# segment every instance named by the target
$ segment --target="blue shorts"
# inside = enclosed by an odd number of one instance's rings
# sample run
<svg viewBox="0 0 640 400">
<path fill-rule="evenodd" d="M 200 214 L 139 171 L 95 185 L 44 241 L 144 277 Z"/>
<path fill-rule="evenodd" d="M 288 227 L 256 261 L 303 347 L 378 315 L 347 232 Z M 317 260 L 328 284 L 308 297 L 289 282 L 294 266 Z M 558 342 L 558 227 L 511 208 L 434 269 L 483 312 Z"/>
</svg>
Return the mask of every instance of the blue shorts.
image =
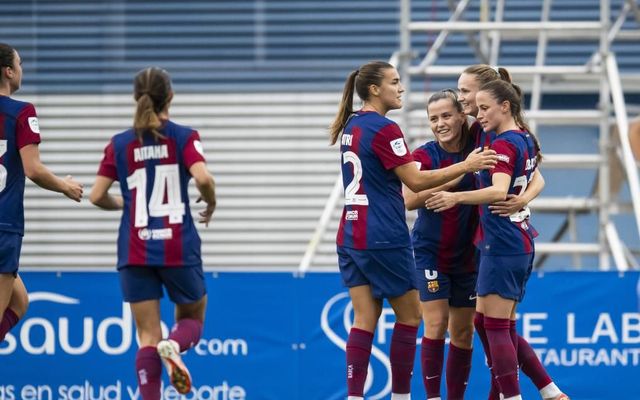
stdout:
<svg viewBox="0 0 640 400">
<path fill-rule="evenodd" d="M 148 300 L 159 299 L 163 297 L 163 286 L 165 287 L 169 297 L 175 304 L 189 304 L 199 301 L 206 293 L 203 270 L 201 266 L 191 267 L 152 267 L 126 266 L 118 269 L 124 300 L 133 303 Z"/>
<path fill-rule="evenodd" d="M 4 273 L 16 275 L 18 270 L 23 236 L 18 233 L 10 232 L 0 231 L 0 273 Z"/>
<path fill-rule="evenodd" d="M 500 256 L 486 255 L 481 255 L 479 269 L 477 285 L 477 292 L 479 296 L 485 296 L 491 294 L 496 294 L 505 299 L 510 299 L 521 302 L 524 297 L 526 284 L 531 274 L 533 263 L 534 253 L 528 254 Z"/>
<path fill-rule="evenodd" d="M 349 288 L 369 284 L 374 298 L 392 298 L 400 296 L 411 290 L 416 288 L 415 279 L 415 264 L 412 247 L 374 250 L 358 250 L 341 246 L 337 246 L 339 266 L 344 285 Z"/>
<path fill-rule="evenodd" d="M 476 298 L 476 285 L 477 273 L 473 272 L 469 273 L 449 274 L 436 271 L 438 270 L 416 269 L 416 280 L 420 294 L 420 300 L 424 302 L 443 299 L 448 299 L 450 307 L 466 307 L 475 308 Z"/>
</svg>

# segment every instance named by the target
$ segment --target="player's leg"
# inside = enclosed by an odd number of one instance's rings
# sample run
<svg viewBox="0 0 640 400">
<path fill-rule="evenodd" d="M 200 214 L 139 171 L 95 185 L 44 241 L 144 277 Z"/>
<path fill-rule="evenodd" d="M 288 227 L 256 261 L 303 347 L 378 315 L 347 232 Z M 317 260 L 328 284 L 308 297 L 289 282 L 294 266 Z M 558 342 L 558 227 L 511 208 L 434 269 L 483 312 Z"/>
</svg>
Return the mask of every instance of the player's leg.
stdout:
<svg viewBox="0 0 640 400">
<path fill-rule="evenodd" d="M 447 274 L 441 274 L 435 269 L 422 269 L 423 266 L 433 265 L 432 257 L 427 253 L 416 249 L 415 254 L 417 268 L 416 273 L 416 281 L 420 295 L 422 315 L 424 326 L 424 333 L 421 343 L 421 361 L 422 381 L 425 388 L 427 399 L 441 400 L 441 380 L 444 362 L 445 338 L 449 321 L 449 310 L 450 282 Z"/>
<path fill-rule="evenodd" d="M 440 399 L 441 380 L 444 362 L 444 356 L 445 338 L 448 322 L 448 309 L 449 311 L 448 299 L 436 299 L 438 300 L 424 301 L 421 302 L 422 315 L 424 323 L 424 335 L 421 341 L 421 355 L 422 379 L 426 394 L 428 399 Z"/>
<path fill-rule="evenodd" d="M 476 272 L 470 272 L 450 275 L 451 295 L 449 313 L 449 324 L 448 328 L 451 340 L 449 346 L 446 370 L 447 382 L 447 399 L 452 400 L 463 399 L 465 392 L 471 368 L 472 346 L 474 328 L 473 324 L 476 302 Z"/>
<path fill-rule="evenodd" d="M 16 325 L 21 317 L 25 314 L 28 307 L 28 297 L 25 286 L 17 273 L 22 242 L 22 236 L 16 233 L 0 232 L 0 241 L 1 245 L 0 256 L 0 342 L 2 342 L 8 331 Z"/>
<path fill-rule="evenodd" d="M 176 321 L 167 339 L 158 343 L 158 351 L 166 367 L 172 384 L 180 394 L 187 394 L 191 389 L 191 376 L 181 357 L 180 353 L 189 349 L 198 343 L 202 334 L 203 324 L 207 301 L 203 270 L 201 266 L 172 268 L 164 268 L 158 271 L 169 297 L 175 304 L 175 315 Z"/>
<path fill-rule="evenodd" d="M 393 329 L 390 353 L 390 360 L 392 372 L 392 400 L 406 400 L 410 399 L 410 391 L 416 348 L 416 337 L 419 325 L 422 318 L 418 292 L 417 290 L 413 289 L 400 296 L 388 299 L 396 316 L 396 322 Z"/>
<path fill-rule="evenodd" d="M 415 277 L 416 266 L 412 247 L 398 249 L 371 251 L 373 260 L 370 266 L 376 270 L 376 279 L 371 279 L 374 294 L 379 293 L 378 297 L 387 297 L 393 309 L 396 317 L 390 349 L 390 359 L 392 374 L 392 400 L 404 400 L 410 398 L 411 380 L 415 357 L 417 331 L 422 319 L 419 297 Z"/>
<path fill-rule="evenodd" d="M 156 400 L 161 398 L 160 394 L 162 369 L 161 360 L 158 354 L 156 346 L 162 337 L 160 321 L 160 317 L 159 300 L 147 300 L 143 301 L 130 303 L 131 310 L 133 315 L 140 344 L 136 356 L 135 362 L 138 382 L 141 396 L 143 400 Z"/>
<path fill-rule="evenodd" d="M 349 293 L 354 311 L 354 322 L 349 332 L 346 348 L 346 368 L 348 400 L 360 400 L 364 398 L 364 391 L 375 328 L 382 310 L 382 301 L 379 297 L 375 297 L 368 278 L 364 274 L 361 268 L 366 268 L 370 260 L 368 252 L 337 246 L 339 268 L 344 285 L 349 288 Z"/>
<path fill-rule="evenodd" d="M 472 360 L 473 323 L 475 312 L 474 307 L 450 307 L 449 326 L 450 340 L 446 368 L 447 398 L 450 400 L 463 400 L 470 373 Z"/>
<path fill-rule="evenodd" d="M 143 400 L 156 400 L 161 398 L 161 384 L 162 364 L 156 346 L 162 337 L 160 319 L 159 299 L 163 296 L 161 282 L 154 268 L 136 267 L 125 267 L 118 270 L 124 301 L 129 302 L 136 326 L 140 346 L 137 352 L 135 362 L 137 378 L 141 396 Z"/>
<path fill-rule="evenodd" d="M 349 288 L 349 294 L 352 302 L 354 313 L 354 322 L 348 336 L 346 348 L 347 378 L 348 400 L 355 400 L 363 399 L 364 393 L 364 387 L 366 380 L 373 339 L 376 326 L 382 310 L 382 300 L 374 298 L 369 285 L 361 285 Z"/>
<path fill-rule="evenodd" d="M 193 303 L 175 304 L 175 324 L 172 328 L 170 333 L 168 339 L 174 341 L 178 344 L 180 352 L 184 352 L 197 344 L 201 338 L 207 302 L 207 295 L 205 294 L 201 299 Z"/>
<path fill-rule="evenodd" d="M 515 300 L 504 298 L 496 294 L 491 294 L 478 298 L 478 302 L 483 303 L 484 315 L 484 327 L 487 337 L 492 360 L 492 370 L 499 388 L 505 400 L 515 399 L 521 399 L 518 379 L 517 354 L 510 335 L 510 316 L 515 304 Z"/>
</svg>

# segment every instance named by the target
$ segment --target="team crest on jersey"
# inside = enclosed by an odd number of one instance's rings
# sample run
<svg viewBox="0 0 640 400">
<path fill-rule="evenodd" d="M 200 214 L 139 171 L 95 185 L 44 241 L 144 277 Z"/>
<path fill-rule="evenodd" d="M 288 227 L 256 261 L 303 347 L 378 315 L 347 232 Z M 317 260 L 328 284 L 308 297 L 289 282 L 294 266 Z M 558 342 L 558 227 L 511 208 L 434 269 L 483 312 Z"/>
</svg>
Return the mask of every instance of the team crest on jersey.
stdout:
<svg viewBox="0 0 640 400">
<path fill-rule="evenodd" d="M 403 156 L 407 154 L 407 149 L 404 142 L 403 138 L 397 138 L 399 139 L 392 140 L 390 143 L 392 149 L 394 153 L 398 156 Z"/>
<path fill-rule="evenodd" d="M 427 288 L 429 292 L 434 293 L 438 292 L 439 290 L 439 282 L 436 280 L 432 281 L 427 282 Z"/>
<path fill-rule="evenodd" d="M 39 126 L 38 118 L 36 117 L 28 117 L 28 123 L 31 130 L 35 133 L 40 133 Z"/>
</svg>

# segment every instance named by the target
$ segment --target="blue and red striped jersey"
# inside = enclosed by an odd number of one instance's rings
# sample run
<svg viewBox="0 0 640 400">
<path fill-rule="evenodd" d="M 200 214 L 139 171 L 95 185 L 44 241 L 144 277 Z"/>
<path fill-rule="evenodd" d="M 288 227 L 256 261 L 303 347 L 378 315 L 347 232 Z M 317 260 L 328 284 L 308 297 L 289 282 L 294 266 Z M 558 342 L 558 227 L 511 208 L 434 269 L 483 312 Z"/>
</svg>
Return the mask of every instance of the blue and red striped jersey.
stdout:
<svg viewBox="0 0 640 400">
<path fill-rule="evenodd" d="M 439 214 L 423 207 L 418 209 L 418 217 L 415 222 L 412 232 L 412 238 L 414 249 L 421 250 L 430 256 L 426 268 L 431 269 L 436 269 L 440 272 L 452 274 L 471 272 L 475 271 L 475 248 L 473 244 L 473 239 L 478 223 L 477 205 L 458 205 Z M 435 141 L 429 142 L 414 150 L 413 157 L 421 170 L 433 170 L 447 167 L 464 160 L 474 147 L 475 136 L 469 144 L 463 151 L 456 153 L 450 153 L 446 151 Z M 458 185 L 449 191 L 469 191 L 475 189 L 475 178 L 472 173 L 467 173 L 462 179 Z"/>
<path fill-rule="evenodd" d="M 495 132 L 486 133 L 483 129 L 480 123 L 476 120 L 470 125 L 470 133 L 472 138 L 475 138 L 475 148 L 481 147 L 482 149 L 489 148 L 492 142 L 496 136 Z"/>
<path fill-rule="evenodd" d="M 480 215 L 480 226 L 475 242 L 481 253 L 493 255 L 511 255 L 532 253 L 534 248 L 533 240 L 538 234 L 529 222 L 530 211 L 526 208 L 508 217 L 501 217 L 490 212 L 488 204 L 484 204 L 479 207 Z M 494 170 L 483 170 L 478 173 L 478 184 L 481 189 L 492 185 L 492 174 L 497 173 L 504 173 L 511 176 L 511 180 L 508 194 L 520 195 L 525 190 L 537 167 L 536 162 L 537 150 L 532 136 L 527 131 L 507 131 L 495 137 L 490 147 L 497 152 L 498 162 Z"/>
<path fill-rule="evenodd" d="M 413 161 L 401 131 L 397 124 L 376 112 L 365 112 L 359 111 L 351 116 L 341 136 L 341 146 L 342 176 L 344 188 L 344 207 L 337 236 L 337 245 L 357 249 L 377 249 L 407 247 L 412 245 L 407 227 L 401 181 L 392 169 Z"/>
<path fill-rule="evenodd" d="M 6 96 L 0 96 L 0 231 L 12 232 L 24 235 L 24 199 L 25 177 L 21 156 L 19 150 L 30 144 L 39 144 L 40 140 L 38 120 L 34 106 L 29 103 L 18 101 Z"/>
<path fill-rule="evenodd" d="M 194 163 L 205 160 L 198 132 L 190 128 L 167 121 L 160 131 L 164 138 L 157 141 L 150 135 L 145 135 L 141 143 L 132 128 L 114 136 L 105 149 L 103 158 L 97 174 L 119 182 L 124 202 L 124 207 L 119 230 L 117 268 L 130 265 L 139 266 L 201 266 L 201 242 L 190 212 L 188 193 L 188 183 L 191 177 L 189 169 Z"/>
</svg>

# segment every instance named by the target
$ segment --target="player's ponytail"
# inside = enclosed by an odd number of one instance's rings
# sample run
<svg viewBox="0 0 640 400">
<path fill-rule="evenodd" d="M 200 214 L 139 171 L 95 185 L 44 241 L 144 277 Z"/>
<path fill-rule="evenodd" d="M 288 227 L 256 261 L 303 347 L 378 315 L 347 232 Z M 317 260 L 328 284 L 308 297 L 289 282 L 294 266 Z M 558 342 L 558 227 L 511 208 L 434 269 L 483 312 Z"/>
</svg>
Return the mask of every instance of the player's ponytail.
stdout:
<svg viewBox="0 0 640 400">
<path fill-rule="evenodd" d="M 349 118 L 353 113 L 353 96 L 355 91 L 362 101 L 367 101 L 369 97 L 369 87 L 372 85 L 380 86 L 384 78 L 384 74 L 387 69 L 395 68 L 394 66 L 384 61 L 374 61 L 363 65 L 355 71 L 351 72 L 345 83 L 343 93 L 338 112 L 334 120 L 329 129 L 330 133 L 330 141 L 331 145 L 335 144 L 346 125 Z"/>
<path fill-rule="evenodd" d="M 139 72 L 134 79 L 134 98 L 137 103 L 136 111 L 134 119 L 134 130 L 140 141 L 145 134 L 150 133 L 157 141 L 164 136 L 159 132 L 162 125 L 159 115 L 167 106 L 171 100 L 173 95 L 169 74 L 165 70 L 154 67 L 150 67 Z"/>
<path fill-rule="evenodd" d="M 330 127 L 330 144 L 332 145 L 336 143 L 340 134 L 343 130 L 350 116 L 353 112 L 353 97 L 355 85 L 355 81 L 359 71 L 355 70 L 350 74 L 345 83 L 341 100 L 338 112 L 333 122 Z"/>
</svg>

